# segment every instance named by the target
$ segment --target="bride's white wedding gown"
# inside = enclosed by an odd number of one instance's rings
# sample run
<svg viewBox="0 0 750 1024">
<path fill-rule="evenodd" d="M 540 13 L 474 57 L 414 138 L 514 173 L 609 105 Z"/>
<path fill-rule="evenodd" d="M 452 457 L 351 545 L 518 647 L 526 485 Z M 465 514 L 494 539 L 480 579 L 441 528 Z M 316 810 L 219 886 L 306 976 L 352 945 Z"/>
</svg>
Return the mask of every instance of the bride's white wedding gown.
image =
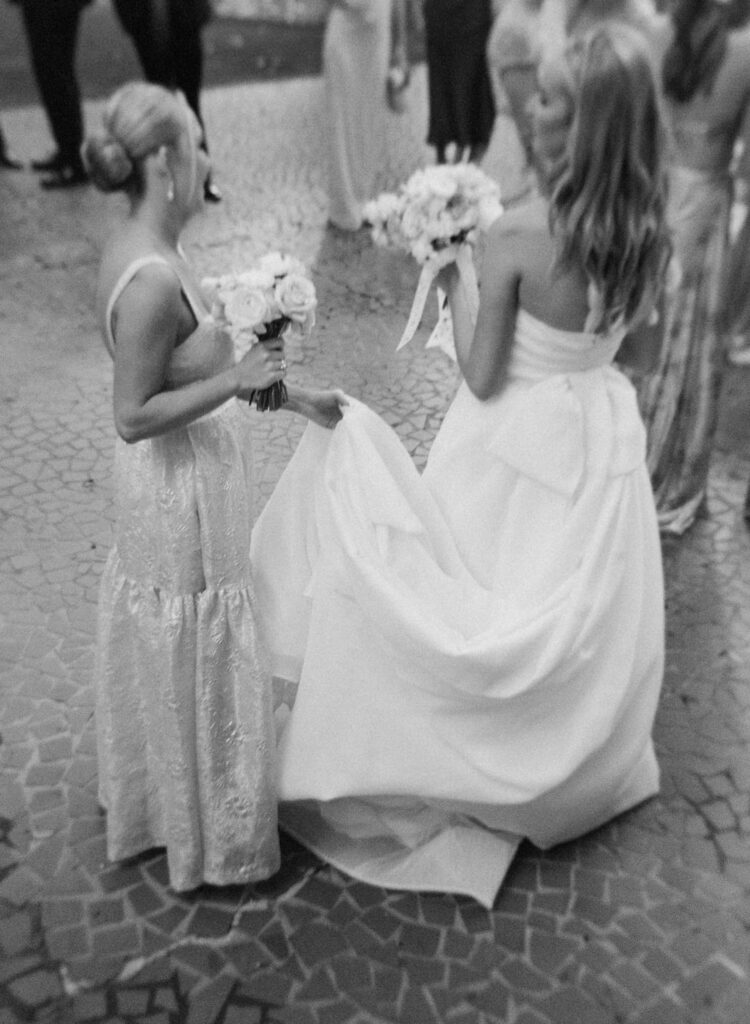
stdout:
<svg viewBox="0 0 750 1024">
<path fill-rule="evenodd" d="M 299 682 L 296 701 L 280 738 L 278 785 L 283 826 L 328 861 L 356 877 L 388 887 L 468 893 L 490 906 L 522 836 L 544 848 L 584 833 L 657 792 L 659 774 L 650 737 L 663 671 L 664 630 L 661 558 L 652 493 L 644 461 L 645 439 L 632 386 L 611 363 L 623 336 L 557 330 L 520 310 L 508 384 L 498 398 L 479 402 L 462 383 L 434 442 L 425 471 L 420 475 L 394 432 L 367 407 L 353 400 L 333 432 L 310 425 L 254 530 L 252 549 L 258 604 L 278 676 Z"/>
</svg>

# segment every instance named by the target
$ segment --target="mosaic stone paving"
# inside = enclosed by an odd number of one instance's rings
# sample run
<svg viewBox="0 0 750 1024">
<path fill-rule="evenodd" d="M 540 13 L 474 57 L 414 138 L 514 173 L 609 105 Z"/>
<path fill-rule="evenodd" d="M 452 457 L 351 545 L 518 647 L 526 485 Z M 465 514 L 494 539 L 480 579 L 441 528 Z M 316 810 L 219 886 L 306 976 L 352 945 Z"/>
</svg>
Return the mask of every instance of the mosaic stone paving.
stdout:
<svg viewBox="0 0 750 1024">
<path fill-rule="evenodd" d="M 285 838 L 281 872 L 264 884 L 175 895 L 168 887 L 164 857 L 158 851 L 122 865 L 106 864 L 103 817 L 98 807 L 91 689 L 92 641 L 97 584 L 111 534 L 110 456 L 112 443 L 109 372 L 91 313 L 97 247 L 118 207 L 87 189 L 56 196 L 40 193 L 30 175 L 0 176 L 0 310 L 4 340 L 0 398 L 0 1023 L 192 1024 L 748 1024 L 750 1009 L 750 538 L 740 514 L 750 467 L 750 369 L 730 371 L 707 512 L 687 538 L 664 546 L 668 609 L 668 665 L 655 735 L 664 779 L 660 797 L 576 842 L 545 853 L 523 845 L 491 913 L 465 898 L 393 893 L 354 883 Z M 294 379 L 342 386 L 378 409 L 395 427 L 420 465 L 456 385 L 455 370 L 439 354 L 423 351 L 424 330 L 404 353 L 393 352 L 413 291 L 416 271 L 403 260 L 371 248 L 366 238 L 325 230 L 319 81 L 215 90 L 206 96 L 206 113 L 228 200 L 189 229 L 188 248 L 202 272 L 218 272 L 278 245 L 298 252 L 313 269 L 322 304 L 315 336 L 289 353 Z M 303 427 L 284 413 L 256 418 L 258 506 L 267 498 Z M 393 183 L 424 158 L 424 81 L 418 77 L 411 112 L 393 123 L 383 184 Z M 46 132 L 38 109 L 4 112 L 7 133 L 37 152 Z M 514 140 L 501 118 L 495 156 L 512 170 Z"/>
</svg>

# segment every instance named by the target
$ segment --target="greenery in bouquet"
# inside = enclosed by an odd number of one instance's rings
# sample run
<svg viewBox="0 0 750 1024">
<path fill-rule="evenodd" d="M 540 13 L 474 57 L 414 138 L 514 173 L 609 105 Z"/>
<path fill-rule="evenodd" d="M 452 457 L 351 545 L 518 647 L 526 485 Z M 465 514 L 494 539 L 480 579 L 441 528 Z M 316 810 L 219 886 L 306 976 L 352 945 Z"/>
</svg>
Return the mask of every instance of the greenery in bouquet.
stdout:
<svg viewBox="0 0 750 1024">
<path fill-rule="evenodd" d="M 205 279 L 202 284 L 212 297 L 214 317 L 225 324 L 233 340 L 238 355 L 254 344 L 262 343 L 294 331 L 302 335 L 309 334 L 315 322 L 315 311 L 317 303 L 315 288 L 303 263 L 294 257 L 274 250 L 261 257 L 245 271 Z M 286 388 L 282 380 L 267 388 L 255 392 L 252 400 L 260 411 L 275 410 L 286 402 Z"/>
</svg>

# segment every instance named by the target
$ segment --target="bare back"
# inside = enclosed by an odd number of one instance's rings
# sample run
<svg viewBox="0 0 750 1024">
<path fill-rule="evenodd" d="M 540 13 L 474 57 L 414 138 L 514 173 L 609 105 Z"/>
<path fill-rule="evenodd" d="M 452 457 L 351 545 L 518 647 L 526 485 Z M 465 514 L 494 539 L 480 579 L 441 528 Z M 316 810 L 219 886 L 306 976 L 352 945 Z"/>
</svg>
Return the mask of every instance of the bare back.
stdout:
<svg viewBox="0 0 750 1024">
<path fill-rule="evenodd" d="M 160 250 L 153 239 L 136 226 L 117 234 L 106 246 L 102 256 L 97 287 L 96 303 L 97 315 L 103 337 L 107 336 L 108 327 L 117 325 L 118 302 L 114 307 L 111 326 L 105 323 L 110 297 L 122 273 L 133 263 L 142 257 L 159 254 Z M 197 284 L 189 290 L 195 301 L 190 304 L 181 285 L 185 278 L 190 278 L 189 269 L 183 268 L 179 276 L 175 273 L 164 275 L 165 285 L 175 293 L 175 306 L 177 321 L 175 325 L 175 347 L 179 346 L 196 328 L 195 306 L 203 301 Z M 173 265 L 172 254 L 161 253 L 167 262 Z"/>
<path fill-rule="evenodd" d="M 582 270 L 559 270 L 555 265 L 557 253 L 556 245 L 550 231 L 547 202 L 539 197 L 505 214 L 503 227 L 509 234 L 508 246 L 512 247 L 518 275 L 518 306 L 548 325 L 567 331 L 583 331 L 589 310 L 587 281 Z"/>
</svg>

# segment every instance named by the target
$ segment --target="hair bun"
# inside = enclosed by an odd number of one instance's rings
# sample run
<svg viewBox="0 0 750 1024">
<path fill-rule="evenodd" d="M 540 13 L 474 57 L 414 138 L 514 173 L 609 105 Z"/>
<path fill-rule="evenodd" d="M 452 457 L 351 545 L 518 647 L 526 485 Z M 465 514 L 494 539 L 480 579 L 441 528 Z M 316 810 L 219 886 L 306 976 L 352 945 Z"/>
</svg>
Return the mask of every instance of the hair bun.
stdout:
<svg viewBox="0 0 750 1024">
<path fill-rule="evenodd" d="M 81 153 L 84 163 L 93 183 L 103 192 L 111 192 L 125 187 L 133 174 L 134 165 L 121 143 L 110 135 L 91 135 L 84 142 Z"/>
</svg>

